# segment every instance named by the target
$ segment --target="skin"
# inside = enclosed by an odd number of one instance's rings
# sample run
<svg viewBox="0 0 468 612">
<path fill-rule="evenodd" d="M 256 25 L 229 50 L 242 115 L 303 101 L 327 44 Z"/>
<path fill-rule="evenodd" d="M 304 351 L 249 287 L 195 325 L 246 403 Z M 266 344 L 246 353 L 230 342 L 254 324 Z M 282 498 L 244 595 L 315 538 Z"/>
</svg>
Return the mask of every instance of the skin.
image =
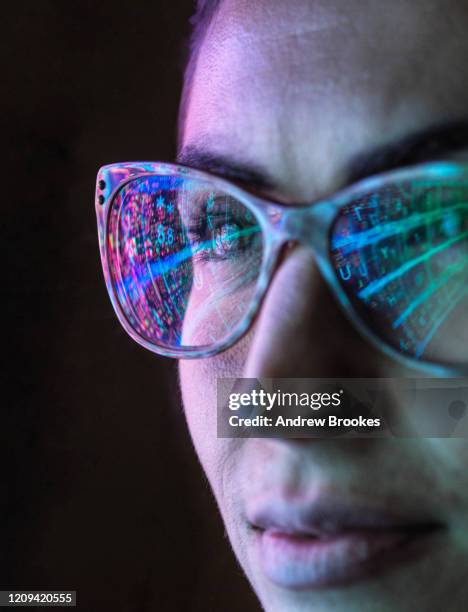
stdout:
<svg viewBox="0 0 468 612">
<path fill-rule="evenodd" d="M 293 246 L 285 253 L 253 329 L 237 345 L 214 358 L 180 362 L 180 379 L 185 410 L 194 445 L 217 500 L 234 552 L 266 611 L 337 610 L 349 612 L 440 611 L 465 611 L 468 594 L 468 446 L 465 439 L 396 439 L 338 440 L 218 439 L 216 432 L 216 381 L 218 377 L 364 377 L 419 376 L 415 371 L 400 367 L 374 349 L 352 329 L 321 280 L 311 252 L 305 247 Z M 262 195 L 287 203 L 314 201 L 345 187 L 347 166 L 353 158 L 429 125 L 462 118 L 468 106 L 468 3 L 437 0 L 398 0 L 392 3 L 361 0 L 304 1 L 225 0 L 204 39 L 187 106 L 182 146 L 201 146 L 220 155 L 246 160 L 272 177 L 276 186 Z M 274 500 L 315 495 L 329 495 L 394 508 L 417 520 L 438 520 L 445 526 L 438 545 L 427 558 L 368 580 L 360 580 L 344 588 L 297 591 L 273 584 L 264 573 L 256 555 L 252 531 L 246 518 L 252 504 L 266 495 Z"/>
</svg>

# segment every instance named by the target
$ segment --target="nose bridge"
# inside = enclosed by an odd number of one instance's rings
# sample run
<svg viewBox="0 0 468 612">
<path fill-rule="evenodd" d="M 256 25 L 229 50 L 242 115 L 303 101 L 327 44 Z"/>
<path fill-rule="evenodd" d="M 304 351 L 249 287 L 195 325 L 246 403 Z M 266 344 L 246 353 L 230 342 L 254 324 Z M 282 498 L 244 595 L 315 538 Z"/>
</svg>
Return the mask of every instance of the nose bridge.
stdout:
<svg viewBox="0 0 468 612">
<path fill-rule="evenodd" d="M 282 219 L 281 228 L 282 232 L 287 240 L 297 242 L 312 249 L 315 253 L 323 251 L 328 242 L 328 231 L 334 216 L 333 206 L 327 202 L 319 202 L 309 206 L 295 206 L 287 209 Z"/>
</svg>

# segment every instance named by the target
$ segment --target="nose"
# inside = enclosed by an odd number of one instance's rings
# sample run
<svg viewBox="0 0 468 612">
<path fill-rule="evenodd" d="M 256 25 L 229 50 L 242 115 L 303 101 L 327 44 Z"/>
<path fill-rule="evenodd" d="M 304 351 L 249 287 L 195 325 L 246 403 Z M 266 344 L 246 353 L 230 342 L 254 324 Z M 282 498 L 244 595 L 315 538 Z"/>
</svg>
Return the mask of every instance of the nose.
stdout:
<svg viewBox="0 0 468 612">
<path fill-rule="evenodd" d="M 254 328 L 243 376 L 250 378 L 271 378 L 280 377 L 287 378 L 378 377 L 386 367 L 389 359 L 372 346 L 358 333 L 347 319 L 319 272 L 313 252 L 306 246 L 298 245 L 289 251 L 277 269 L 264 300 Z"/>
</svg>

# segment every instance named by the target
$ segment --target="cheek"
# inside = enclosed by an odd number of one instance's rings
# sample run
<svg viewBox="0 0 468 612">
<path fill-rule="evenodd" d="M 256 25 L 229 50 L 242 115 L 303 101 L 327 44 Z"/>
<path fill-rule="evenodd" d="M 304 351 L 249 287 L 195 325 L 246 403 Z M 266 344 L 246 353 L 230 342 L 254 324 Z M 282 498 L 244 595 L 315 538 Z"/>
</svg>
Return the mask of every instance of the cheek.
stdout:
<svg viewBox="0 0 468 612">
<path fill-rule="evenodd" d="M 428 455 L 432 460 L 432 468 L 434 473 L 438 475 L 438 479 L 440 483 L 439 491 L 446 490 L 452 508 L 455 514 L 459 514 L 468 528 L 468 439 L 460 435 L 468 436 L 468 431 L 461 432 L 457 431 L 455 434 L 461 436 L 457 438 L 434 438 L 426 439 L 425 442 L 428 448 Z"/>
<path fill-rule="evenodd" d="M 214 464 L 216 449 L 215 441 L 216 437 L 216 374 L 211 368 L 207 367 L 205 360 L 197 361 L 180 361 L 179 368 L 180 382 L 185 415 L 194 445 L 205 471 L 209 471 L 210 465 Z"/>
<path fill-rule="evenodd" d="M 179 366 L 180 383 L 185 414 L 190 432 L 197 454 L 220 505 L 222 505 L 222 484 L 228 464 L 233 464 L 229 461 L 241 441 L 217 438 L 217 379 L 225 377 L 242 377 L 251 339 L 250 333 L 231 349 L 213 358 L 196 360 L 180 360 Z"/>
<path fill-rule="evenodd" d="M 468 431 L 456 431 L 455 435 L 466 436 L 457 438 L 425 438 L 420 441 L 421 456 L 423 467 L 416 465 L 413 472 L 416 476 L 416 470 L 425 469 L 432 483 L 432 506 L 439 512 L 440 516 L 445 518 L 450 525 L 455 546 L 464 550 L 465 555 L 468 551 Z"/>
</svg>

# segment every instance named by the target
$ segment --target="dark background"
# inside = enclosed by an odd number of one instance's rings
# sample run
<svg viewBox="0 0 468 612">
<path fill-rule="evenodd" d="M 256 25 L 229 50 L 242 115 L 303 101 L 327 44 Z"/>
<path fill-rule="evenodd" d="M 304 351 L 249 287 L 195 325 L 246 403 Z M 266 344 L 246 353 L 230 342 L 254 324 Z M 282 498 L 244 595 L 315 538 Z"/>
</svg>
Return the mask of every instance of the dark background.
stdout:
<svg viewBox="0 0 468 612">
<path fill-rule="evenodd" d="M 3 168 L 2 211 L 2 332 L 3 340 L 1 446 L 3 450 L 0 535 L 1 589 L 77 589 L 79 609 L 93 611 L 258 610 L 258 606 L 234 560 L 212 497 L 193 451 L 178 396 L 175 362 L 154 356 L 130 340 L 117 322 L 105 289 L 99 259 L 93 198 L 97 168 L 106 163 L 137 160 L 170 160 L 174 158 L 176 114 L 192 3 L 186 0 L 173 2 L 75 1 L 43 0 L 3 4 L 1 132 L 7 163 Z"/>
</svg>

